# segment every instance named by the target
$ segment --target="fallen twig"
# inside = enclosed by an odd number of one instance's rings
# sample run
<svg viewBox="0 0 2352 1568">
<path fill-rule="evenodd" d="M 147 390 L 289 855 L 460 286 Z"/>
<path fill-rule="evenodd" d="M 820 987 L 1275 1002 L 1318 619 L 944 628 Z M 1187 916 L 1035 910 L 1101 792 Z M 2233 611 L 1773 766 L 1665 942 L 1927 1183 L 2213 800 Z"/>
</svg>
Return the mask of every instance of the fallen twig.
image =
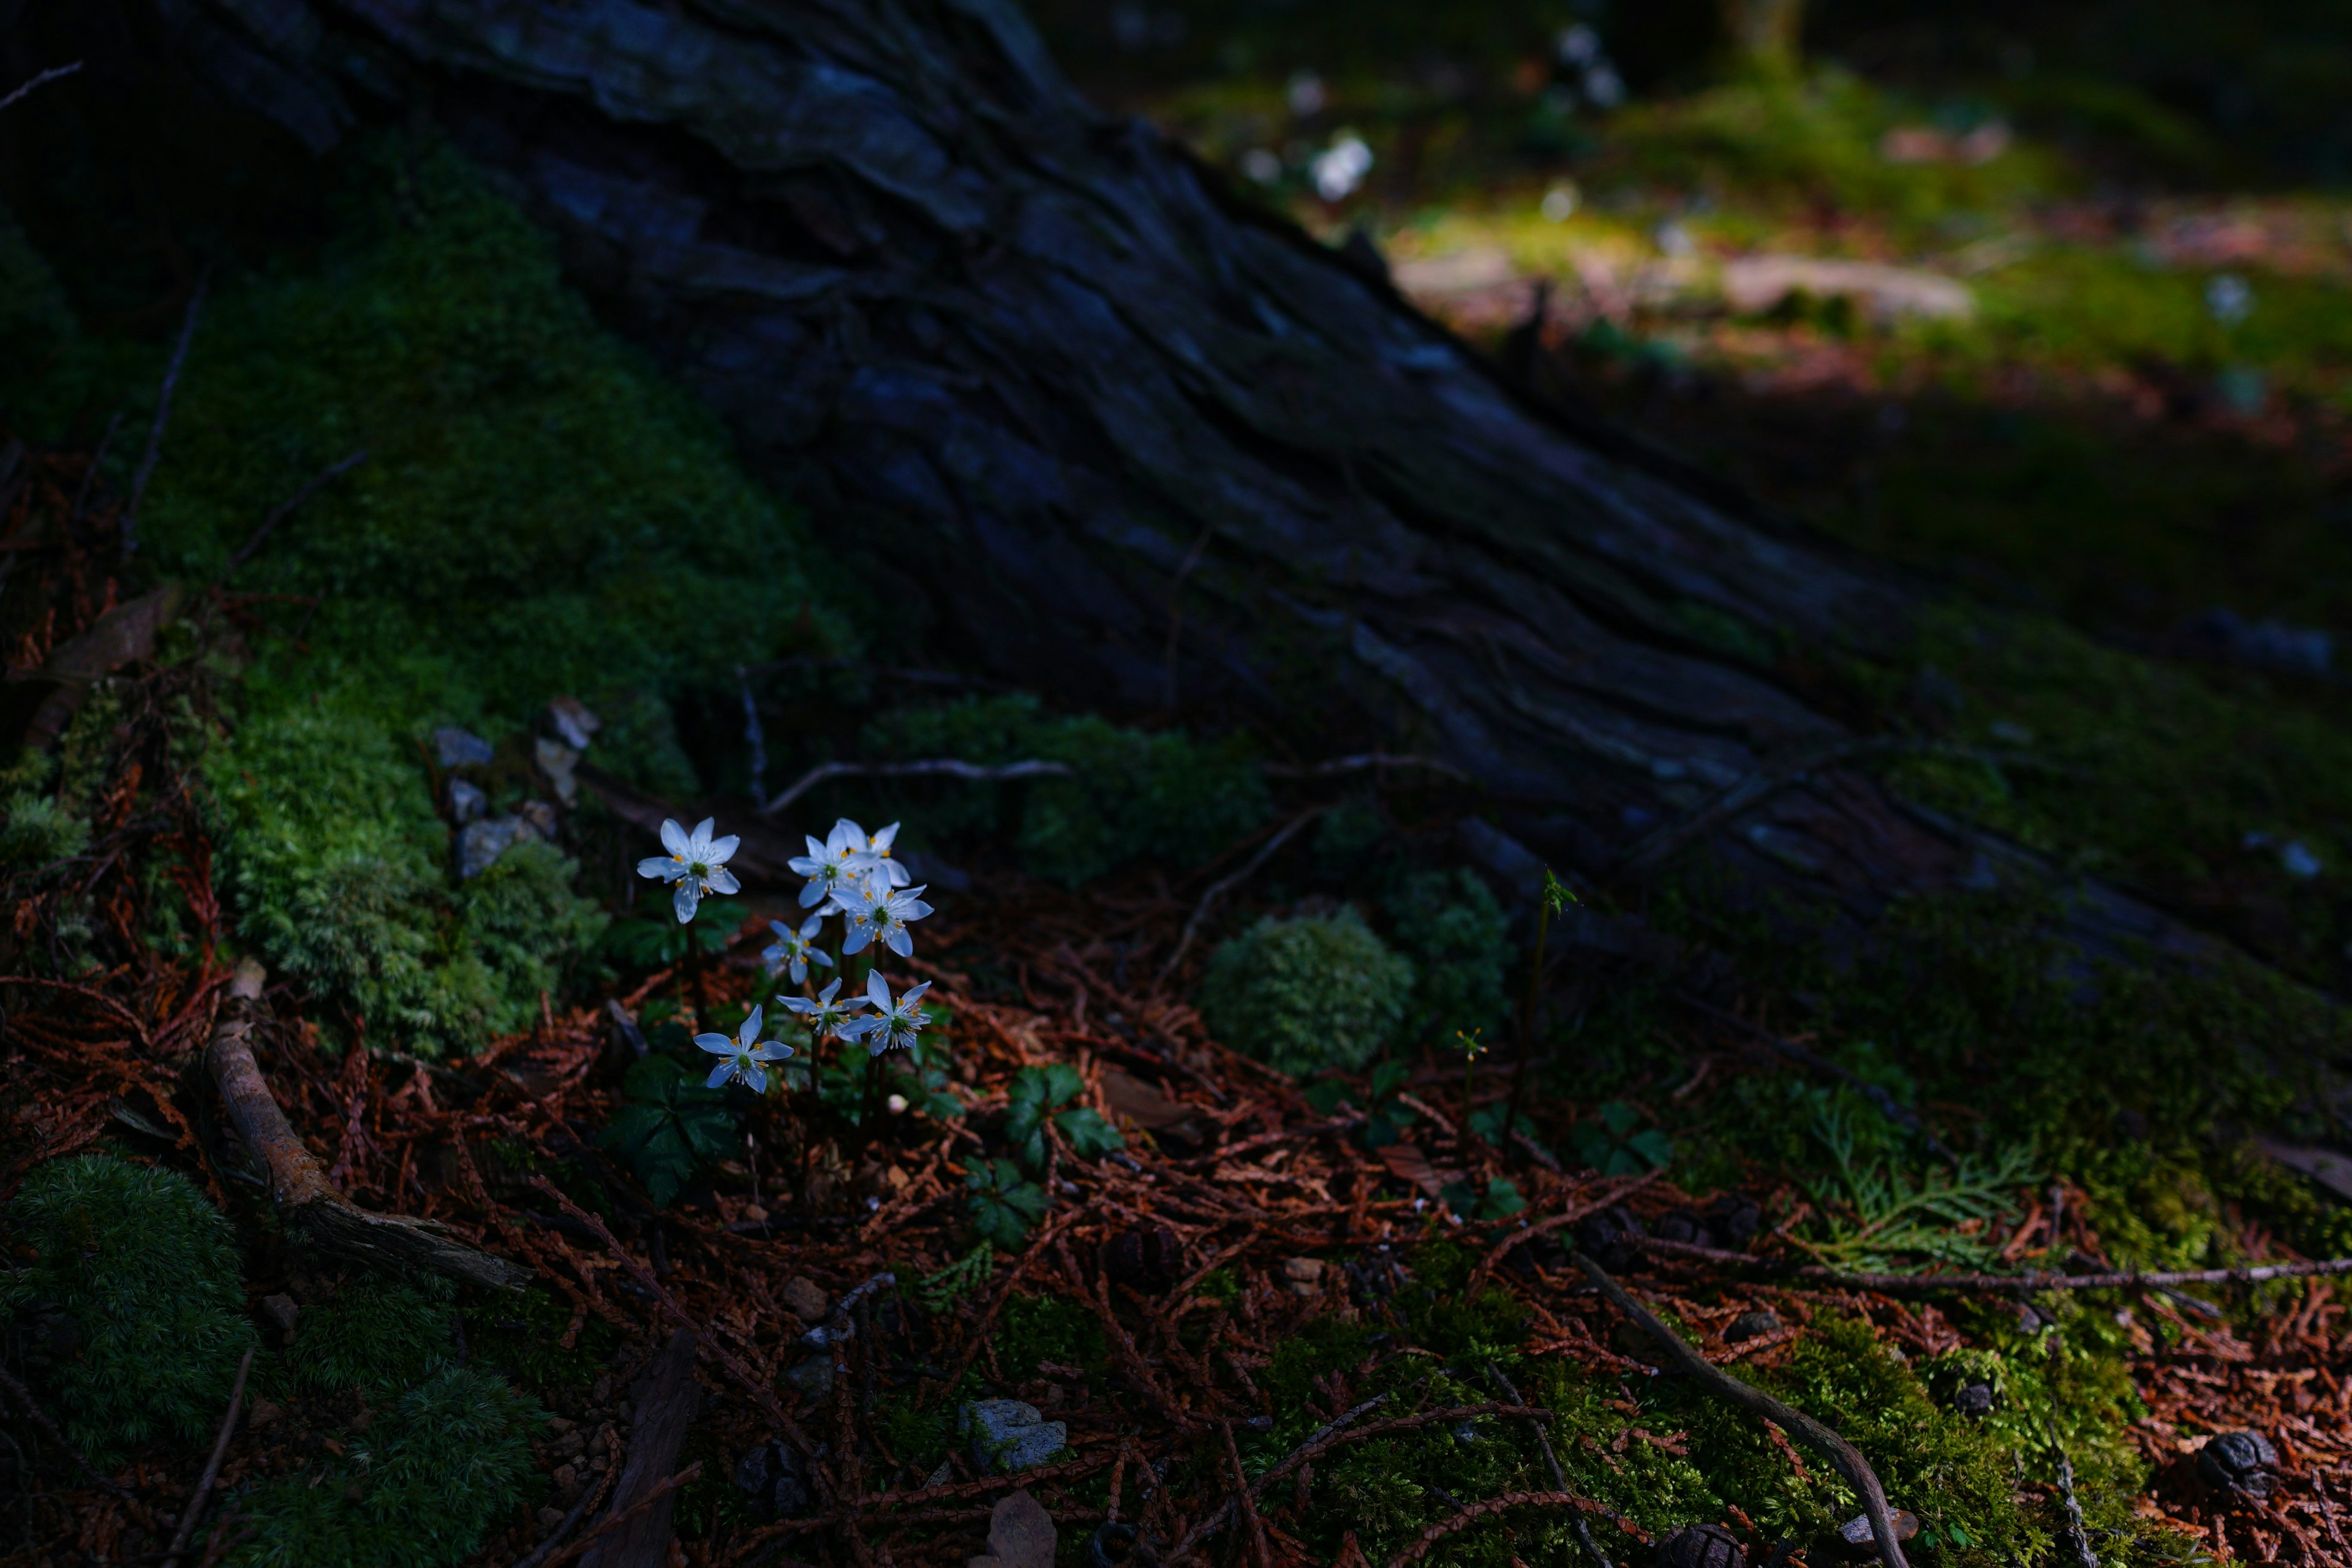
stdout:
<svg viewBox="0 0 2352 1568">
<path fill-rule="evenodd" d="M 131 496 L 121 523 L 121 550 L 126 558 L 137 553 L 137 521 L 146 489 L 160 457 L 160 445 L 165 429 L 176 387 L 212 277 L 208 268 L 198 279 L 184 313 L 181 332 L 163 380 L 146 447 L 135 474 Z"/>
<path fill-rule="evenodd" d="M 1883 1486 L 1861 1453 L 1830 1427 L 1712 1364 L 1633 1297 L 1599 1264 L 1580 1251 L 1574 1258 L 1612 1303 L 1647 1331 L 1677 1368 L 1706 1389 L 1795 1434 L 1826 1456 L 1863 1500 L 1879 1556 L 1885 1568 L 1908 1568 L 1893 1525 Z"/>
<path fill-rule="evenodd" d="M 56 1424 L 25 1384 L 4 1367 L 0 1367 L 0 1388 L 5 1388 L 48 1437 L 65 1452 L 85 1477 L 111 1496 L 126 1500 L 132 1496 L 130 1489 L 99 1473 Z"/>
<path fill-rule="evenodd" d="M 1257 1511 L 1253 1491 L 1233 1436 L 1231 1420 L 1219 1424 L 1234 1481 L 1234 1500 L 1239 1508 L 1248 1531 L 1251 1560 L 1259 1568 L 1271 1568 L 1271 1557 L 1264 1523 Z"/>
<path fill-rule="evenodd" d="M 773 816 L 818 785 L 835 778 L 947 776 L 975 782 L 1003 782 L 1026 777 L 1068 775 L 1073 770 L 1067 763 L 1034 759 L 999 765 L 978 764 L 956 759 L 929 759 L 905 763 L 827 762 L 811 770 L 760 808 L 762 815 Z"/>
<path fill-rule="evenodd" d="M 379 1266 L 423 1268 L 463 1282 L 518 1290 L 533 1277 L 529 1270 L 462 1242 L 429 1220 L 363 1211 L 329 1183 L 315 1159 L 286 1119 L 256 1060 L 248 1035 L 260 1016 L 258 1002 L 268 977 L 258 962 L 247 957 L 235 971 L 206 1059 L 233 1125 L 268 1174 L 272 1203 L 289 1227 L 304 1231 L 325 1250 Z"/>
<path fill-rule="evenodd" d="M 1391 1558 L 1386 1568 L 1409 1568 L 1442 1540 L 1486 1517 L 1515 1508 L 1531 1506 L 1567 1507 L 1580 1510 L 1607 1510 L 1592 1500 L 1563 1490 L 1549 1492 L 1512 1492 L 1467 1506 L 1447 1519 L 1425 1527 L 1414 1540 Z"/>
<path fill-rule="evenodd" d="M 1240 868 L 1210 886 L 1202 895 L 1181 931 L 1178 944 L 1157 975 L 1158 983 L 1164 984 L 1177 970 L 1201 928 L 1220 898 L 1246 880 L 1306 825 L 1329 809 L 1328 805 L 1318 805 L 1301 812 L 1271 836 Z"/>
<path fill-rule="evenodd" d="M 78 61 L 60 67 L 51 68 L 26 80 L 0 99 L 0 110 L 5 110 L 43 86 L 77 73 L 83 68 L 83 62 Z"/>
<path fill-rule="evenodd" d="M 1463 783 L 1473 782 L 1462 770 L 1440 760 L 1421 756 L 1390 754 L 1377 752 L 1346 756 L 1309 764 L 1264 763 L 1261 770 L 1270 777 L 1315 778 L 1337 776 L 1367 770 L 1415 769 L 1436 773 Z"/>
<path fill-rule="evenodd" d="M 365 460 L 368 455 L 364 448 L 356 450 L 311 477 L 290 497 L 271 511 L 226 563 L 220 579 L 223 584 L 262 547 L 275 529 L 326 484 Z"/>
<path fill-rule="evenodd" d="M 242 1405 L 244 1393 L 257 1347 L 248 1346 L 243 1356 L 234 1382 L 229 1402 L 205 1467 L 200 1476 L 164 1559 L 163 1568 L 174 1568 L 189 1543 L 212 1488 L 216 1480 Z"/>
<path fill-rule="evenodd" d="M 1648 1252 L 1853 1289 L 1894 1294 L 1982 1293 L 2107 1289 L 2166 1290 L 2178 1286 L 2228 1283 L 2258 1284 L 2274 1280 L 2352 1274 L 2352 1258 L 2238 1268 L 2185 1271 L 2116 1271 L 2085 1274 L 2021 1273 L 1900 1274 L 1849 1273 L 1790 1259 L 1761 1257 L 1660 1238 L 1628 1235 L 1623 1241 Z"/>
<path fill-rule="evenodd" d="M 582 1554 L 612 1531 L 630 1522 L 657 1506 L 673 1492 L 698 1479 L 703 1468 L 702 1462 L 698 1460 L 684 1470 L 662 1479 L 652 1486 L 646 1496 L 625 1510 L 612 1513 L 578 1540 L 545 1560 L 542 1568 L 553 1568 Z"/>
</svg>

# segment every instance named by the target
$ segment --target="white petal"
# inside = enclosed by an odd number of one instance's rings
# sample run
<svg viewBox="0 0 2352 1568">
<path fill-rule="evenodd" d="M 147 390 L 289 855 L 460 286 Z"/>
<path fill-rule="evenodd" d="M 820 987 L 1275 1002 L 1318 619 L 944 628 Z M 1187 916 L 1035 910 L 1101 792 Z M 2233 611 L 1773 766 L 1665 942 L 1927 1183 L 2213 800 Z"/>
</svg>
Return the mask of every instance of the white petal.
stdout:
<svg viewBox="0 0 2352 1568">
<path fill-rule="evenodd" d="M 679 863 L 672 857 L 648 857 L 639 861 L 636 868 L 639 876 L 658 879 L 669 879 L 680 871 Z"/>
<path fill-rule="evenodd" d="M 871 927 L 853 921 L 846 939 L 843 944 L 842 951 L 845 956 L 852 955 L 863 951 L 870 942 L 872 932 Z"/>
<path fill-rule="evenodd" d="M 830 1004 L 842 984 L 842 977 L 836 976 L 818 993 L 818 1003 L 823 1004 Z"/>
<path fill-rule="evenodd" d="M 714 841 L 709 847 L 708 858 L 713 865 L 730 859 L 740 844 L 740 836 L 730 835 Z"/>
<path fill-rule="evenodd" d="M 753 1054 L 754 1059 L 764 1062 L 788 1059 L 795 1054 L 793 1047 L 782 1042 L 765 1042 Z"/>
<path fill-rule="evenodd" d="M 887 984 L 878 971 L 869 971 L 866 998 L 879 1010 L 887 1013 L 891 1007 L 891 998 Z"/>
<path fill-rule="evenodd" d="M 804 908 L 817 904 L 827 896 L 827 889 L 821 881 L 812 880 L 804 884 L 799 897 L 799 902 Z"/>
<path fill-rule="evenodd" d="M 821 949 L 811 948 L 807 955 L 810 960 L 828 967 L 835 967 L 834 959 Z"/>
<path fill-rule="evenodd" d="M 776 999 L 781 1005 L 796 1015 L 806 1015 L 816 1011 L 819 1005 L 805 998 L 779 995 Z"/>
<path fill-rule="evenodd" d="M 893 887 L 905 888 L 911 880 L 911 874 L 906 866 L 895 860 L 887 860 L 884 865 Z"/>
<path fill-rule="evenodd" d="M 706 859 L 715 827 L 715 818 L 706 817 L 694 828 L 690 837 L 691 842 L 701 853 L 692 858 Z"/>
<path fill-rule="evenodd" d="M 708 886 L 714 891 L 720 894 L 732 894 L 740 890 L 740 884 L 734 875 L 723 866 L 714 866 L 708 879 Z"/>
<path fill-rule="evenodd" d="M 763 1094 L 767 1084 L 767 1075 L 763 1069 L 756 1066 L 748 1066 L 743 1070 L 746 1078 L 754 1092 Z"/>
<path fill-rule="evenodd" d="M 933 907 L 919 899 L 913 897 L 911 892 L 901 896 L 901 901 L 895 905 L 902 920 L 909 921 L 924 918 L 934 911 Z M 912 891 L 919 892 L 922 889 L 919 889 Z"/>
<path fill-rule="evenodd" d="M 821 930 L 823 917 L 812 915 L 801 927 L 799 933 L 803 939 L 814 939 Z"/>
<path fill-rule="evenodd" d="M 916 985 L 904 994 L 900 1000 L 901 1008 L 911 1007 L 929 990 L 932 983 L 926 981 Z"/>
<path fill-rule="evenodd" d="M 677 883 L 673 897 L 673 907 L 679 924 L 690 924 L 699 900 L 699 891 L 693 880 L 688 879 Z"/>
<path fill-rule="evenodd" d="M 887 1033 L 877 1032 L 867 1038 L 867 1048 L 871 1057 L 878 1057 L 892 1048 L 892 1043 Z"/>
<path fill-rule="evenodd" d="M 878 856 L 887 856 L 889 852 L 901 824 L 894 822 L 873 835 L 868 842 L 869 848 Z"/>
<path fill-rule="evenodd" d="M 706 1081 L 706 1088 L 716 1089 L 721 1088 L 736 1070 L 736 1064 L 730 1060 L 719 1064 L 712 1071 Z"/>
<path fill-rule="evenodd" d="M 762 1019 L 762 1007 L 755 1004 L 739 1029 L 737 1038 L 747 1049 L 757 1041 Z"/>
<path fill-rule="evenodd" d="M 673 857 L 683 858 L 688 846 L 688 838 L 680 826 L 675 819 L 665 819 L 659 831 L 662 842 Z"/>
<path fill-rule="evenodd" d="M 829 832 L 826 846 L 829 856 L 837 858 L 853 850 L 863 848 L 865 842 L 864 831 L 847 818 L 839 818 Z"/>
<path fill-rule="evenodd" d="M 736 1048 L 735 1042 L 723 1034 L 712 1033 L 704 1033 L 694 1036 L 694 1042 L 698 1047 L 714 1054 L 731 1055 Z"/>
<path fill-rule="evenodd" d="M 903 926 L 893 926 L 887 939 L 887 942 L 891 951 L 903 957 L 911 957 L 913 945 L 909 934 Z"/>
</svg>

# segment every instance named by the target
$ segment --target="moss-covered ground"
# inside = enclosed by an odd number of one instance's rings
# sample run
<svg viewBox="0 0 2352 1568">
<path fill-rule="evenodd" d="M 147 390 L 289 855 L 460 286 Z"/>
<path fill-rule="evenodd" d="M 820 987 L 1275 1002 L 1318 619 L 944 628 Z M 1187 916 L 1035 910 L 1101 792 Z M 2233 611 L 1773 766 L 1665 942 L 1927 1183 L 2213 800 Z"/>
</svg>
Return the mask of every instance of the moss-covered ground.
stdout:
<svg viewBox="0 0 2352 1568">
<path fill-rule="evenodd" d="M 856 588 L 723 437 L 566 289 L 551 247 L 476 170 L 428 136 L 380 139 L 341 170 L 329 239 L 219 270 L 184 372 L 167 460 L 141 520 L 145 574 L 187 584 L 204 607 L 86 702 L 54 750 L 5 760 L 10 973 L 8 1360 L 92 1463 L 162 1496 L 199 1464 L 236 1365 L 256 1353 L 250 1417 L 213 1525 L 226 1562 L 259 1563 L 513 1562 L 611 1471 L 627 1381 L 667 1324 L 655 1286 L 684 1297 L 757 1369 L 757 1392 L 713 1372 L 679 1495 L 691 1561 L 750 1551 L 771 1521 L 735 1465 L 772 1432 L 768 1398 L 830 1446 L 827 1462 L 870 1494 L 963 1482 L 973 1467 L 952 1415 L 976 1395 L 1031 1399 L 1070 1428 L 1057 1508 L 1107 1510 L 1116 1494 L 1163 1547 L 1224 1494 L 1226 1419 L 1245 1475 L 1376 1394 L 1387 1419 L 1507 1400 L 1516 1387 L 1618 1561 L 1694 1522 L 1735 1530 L 1756 1555 L 1825 1537 L 1859 1505 L 1815 1457 L 1688 1381 L 1583 1295 L 1563 1258 L 1493 1271 L 1484 1251 L 1516 1224 L 1651 1179 L 1628 1203 L 1654 1231 L 1720 1194 L 1759 1204 L 1771 1248 L 1847 1270 L 2197 1268 L 2352 1252 L 2352 1222 L 2252 1137 L 2340 1138 L 2352 751 L 2331 679 L 2208 658 L 2178 638 L 2181 618 L 2216 603 L 2323 629 L 2345 624 L 2339 450 L 2352 355 L 2343 208 L 2325 195 L 2230 205 L 2191 191 L 2128 211 L 2099 197 L 2097 159 L 2124 147 L 2135 167 L 2221 168 L 2239 153 L 2137 92 L 2035 79 L 1968 106 L 1833 68 L 1649 95 L 1597 113 L 1548 40 L 1562 17 L 1512 11 L 1538 62 L 1433 28 L 1499 86 L 1467 109 L 1438 77 L 1383 96 L 1378 61 L 1332 65 L 1309 107 L 1286 53 L 1351 36 L 1234 25 L 1255 54 L 1150 100 L 1332 235 L 1364 222 L 1412 286 L 1413 268 L 1496 252 L 1509 278 L 1582 279 L 1587 297 L 1535 335 L 1529 383 L 1606 405 L 1860 543 L 1978 589 L 1956 593 L 1899 658 L 1782 673 L 1893 744 L 1879 764 L 1895 791 L 1955 830 L 2023 847 L 2060 874 L 1896 905 L 1853 943 L 1799 907 L 1754 907 L 1695 856 L 1639 900 L 1584 911 L 1643 924 L 1677 957 L 1614 957 L 1570 943 L 1538 987 L 1524 1089 L 1495 1048 L 1525 1025 L 1527 914 L 1459 861 L 1445 830 L 1464 803 L 1425 793 L 1358 796 L 1266 867 L 1206 935 L 1198 992 L 1152 976 L 1190 910 L 1169 889 L 1278 813 L 1246 743 L 1056 710 L 1027 695 L 913 702 L 861 663 Z M 1922 1526 L 1915 1559 L 1935 1564 L 2076 1562 L 2059 1476 L 2106 1563 L 2192 1561 L 2292 1539 L 2294 1510 L 2200 1494 L 2180 1458 L 2210 1430 L 2326 1411 L 2280 1387 L 2336 1378 L 2331 1287 L 2017 1293 L 1935 1303 L 1866 1290 L 1803 1289 L 1622 1254 L 1613 1265 L 1711 1355 L 1843 1433 Z M 743 701 L 784 769 L 841 755 L 1045 760 L 1070 772 L 1015 786 L 833 786 L 802 804 L 900 822 L 944 918 L 934 1007 L 912 1065 L 869 1080 L 853 1054 L 788 1079 L 796 1092 L 703 1091 L 693 1028 L 733 1027 L 758 994 L 767 919 L 798 921 L 787 888 L 714 905 L 688 937 L 639 904 L 644 838 L 590 792 L 565 800 L 540 744 L 571 697 L 602 719 L 586 762 L 661 800 L 741 800 L 752 783 Z M 278 1230 L 184 1055 L 76 1089 L 51 1043 L 79 1040 L 90 1062 L 121 1047 L 59 996 L 135 995 L 142 1017 L 183 1010 L 205 963 L 250 952 L 285 987 L 271 1071 L 322 1161 L 372 1201 L 477 1226 L 543 1281 L 509 1300 L 323 1259 Z M 1284 1560 L 1381 1562 L 1483 1500 L 1554 1486 L 1529 1421 L 1485 1414 L 1341 1444 L 1260 1500 Z M 12 223 L 0 224 L 0 379 L 12 429 L 63 442 L 78 410 L 142 421 L 167 345 L 100 325 Z M 1759 253 L 1873 259 L 1966 283 L 1966 321 L 1877 321 L 1822 298 L 1736 313 L 1721 268 Z M 2067 902 L 2094 876 L 2227 942 L 2186 963 L 2085 942 Z M 1567 1512 L 1510 1510 L 1446 1534 L 1428 1560 L 1480 1568 L 1568 1564 L 1585 1551 Z M 786 1279 L 824 1297 L 887 1267 L 888 1293 L 829 1390 Z M 558 825 L 462 878 L 452 776 Z M 1360 196 L 1308 195 L 1312 154 L 1359 130 L 1381 172 Z M 1981 160 L 1889 161 L 1889 133 L 2020 132 Z M 970 1518 L 883 1526 L 902 1562 L 977 1549 Z M 1207 1142 L 1370 1111 L 1364 1125 L 1220 1163 Z M 116 1552 L 131 1526 L 28 1498 L 35 1526 Z M 542 1174 L 625 1238 L 619 1270 L 529 1184 Z M 1723 1008 L 1802 1042 L 1837 1071 L 1760 1055 Z M 328 466 L 362 452 L 230 569 L 264 519 Z M 0 607 L 12 643 L 47 612 L 20 574 Z M 1017 1110 L 1048 1062 L 1072 1067 L 1076 1097 Z M 2294 1495 L 2327 1500 L 2342 1479 L 2303 1447 Z M 477 734 L 488 763 L 445 763 L 436 731 Z M 1725 1331 L 1769 1305 L 1783 1321 L 1759 1349 Z M 651 1055 L 598 1010 L 625 997 Z"/>
</svg>

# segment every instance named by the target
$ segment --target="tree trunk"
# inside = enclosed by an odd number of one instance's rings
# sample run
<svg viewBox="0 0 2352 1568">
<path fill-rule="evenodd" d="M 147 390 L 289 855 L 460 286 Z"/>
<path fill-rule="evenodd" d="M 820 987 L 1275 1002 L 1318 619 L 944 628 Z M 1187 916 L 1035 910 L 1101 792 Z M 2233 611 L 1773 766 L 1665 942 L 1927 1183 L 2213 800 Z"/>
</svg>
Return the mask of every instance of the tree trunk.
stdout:
<svg viewBox="0 0 2352 1568">
<path fill-rule="evenodd" d="M 1773 521 L 1626 437 L 1535 406 L 1377 275 L 1257 208 L 1149 127 L 1094 112 L 1067 86 L 1008 0 L 126 0 L 151 8 L 185 67 L 320 153 L 387 103 L 425 113 L 498 172 L 561 237 L 575 281 L 730 421 L 751 464 L 789 489 L 887 605 L 998 677 L 1109 710 L 1246 723 L 1294 758 L 1375 746 L 1441 753 L 1490 792 L 1495 821 L 1540 858 L 1597 877 L 1646 872 L 1703 837 L 1750 878 L 1826 891 L 1864 915 L 1893 892 L 1943 887 L 1982 856 L 1893 802 L 1857 764 L 1865 752 L 1800 672 L 1900 654 L 1916 591 L 1818 538 Z M 2127 905 L 2105 904 L 2129 928 L 2156 929 Z"/>
</svg>

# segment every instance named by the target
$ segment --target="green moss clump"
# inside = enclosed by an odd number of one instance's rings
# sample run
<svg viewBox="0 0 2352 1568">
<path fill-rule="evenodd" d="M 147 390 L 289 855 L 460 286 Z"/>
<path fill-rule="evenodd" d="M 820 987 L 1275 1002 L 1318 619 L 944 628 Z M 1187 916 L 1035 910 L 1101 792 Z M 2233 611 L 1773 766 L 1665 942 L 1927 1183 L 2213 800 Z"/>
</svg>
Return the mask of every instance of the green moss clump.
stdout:
<svg viewBox="0 0 2352 1568">
<path fill-rule="evenodd" d="M 1037 1375 L 1041 1363 L 1085 1368 L 1101 1361 L 1107 1352 L 1102 1328 L 1092 1312 L 1066 1296 L 1015 1296 L 1005 1305 L 995 1343 L 997 1363 L 1009 1377 L 1023 1381 Z"/>
<path fill-rule="evenodd" d="M 1399 1035 L 1415 978 L 1412 962 L 1390 951 L 1350 906 L 1334 915 L 1263 920 L 1213 953 L 1202 984 L 1198 1005 L 1217 1038 L 1281 1071 L 1303 1077 L 1324 1068 L 1359 1069 Z"/>
<path fill-rule="evenodd" d="M 443 1568 L 472 1555 L 488 1527 L 521 1501 L 534 1471 L 526 1431 L 540 1413 L 499 1377 L 477 1369 L 445 1364 L 341 1441 L 346 1452 L 336 1460 L 249 1487 L 234 1503 L 240 1528 L 252 1528 L 255 1536 L 228 1555 L 236 1568 Z"/>
<path fill-rule="evenodd" d="M 909 797 L 890 808 L 931 838 L 1011 833 L 1026 866 L 1040 875 L 1073 887 L 1141 858 L 1188 866 L 1204 861 L 1266 820 L 1271 809 L 1261 772 L 1238 742 L 1208 742 L 1178 731 L 1147 732 L 1113 724 L 1098 717 L 1048 715 L 1034 697 L 1016 695 L 890 710 L 867 727 L 863 744 L 869 755 L 900 760 L 948 756 L 992 765 L 1035 758 L 1066 763 L 1070 774 L 1040 778 L 1020 787 L 956 785 L 953 795 L 933 801 Z"/>
<path fill-rule="evenodd" d="M 456 1356 L 451 1315 L 455 1291 L 446 1282 L 427 1276 L 403 1280 L 365 1274 L 344 1283 L 331 1301 L 304 1310 L 299 1317 L 296 1341 L 286 1354 L 287 1369 L 295 1385 L 321 1394 L 353 1388 L 379 1394 L 402 1390 L 425 1379 L 429 1371 Z"/>
<path fill-rule="evenodd" d="M 241 1356 L 257 1336 L 245 1314 L 238 1257 L 232 1226 L 192 1182 L 173 1172 L 93 1153 L 42 1163 L 26 1177 L 10 1214 L 16 1242 L 34 1257 L 8 1279 L 4 1305 L 16 1316 L 41 1307 L 70 1316 L 79 1340 L 77 1352 L 45 1373 L 69 1436 L 100 1464 L 154 1440 L 202 1443 L 216 1425 Z"/>
<path fill-rule="evenodd" d="M 584 1389 L 607 1363 L 621 1342 L 618 1331 L 594 1313 L 585 1313 L 569 1348 L 562 1342 L 572 1323 L 572 1305 L 545 1287 L 533 1285 L 518 1295 L 510 1292 L 485 1293 L 468 1303 L 464 1321 L 474 1365 L 495 1367 L 509 1374 L 521 1387 L 545 1396 L 559 1389 Z"/>
<path fill-rule="evenodd" d="M 1452 872 L 1424 871 L 1403 877 L 1381 901 L 1396 944 L 1412 959 L 1416 981 L 1411 1008 L 1412 1032 L 1449 1041 L 1455 1033 L 1497 1038 L 1510 1010 L 1507 996 L 1507 917 L 1492 890 L 1473 872 L 1460 868 Z"/>
</svg>

